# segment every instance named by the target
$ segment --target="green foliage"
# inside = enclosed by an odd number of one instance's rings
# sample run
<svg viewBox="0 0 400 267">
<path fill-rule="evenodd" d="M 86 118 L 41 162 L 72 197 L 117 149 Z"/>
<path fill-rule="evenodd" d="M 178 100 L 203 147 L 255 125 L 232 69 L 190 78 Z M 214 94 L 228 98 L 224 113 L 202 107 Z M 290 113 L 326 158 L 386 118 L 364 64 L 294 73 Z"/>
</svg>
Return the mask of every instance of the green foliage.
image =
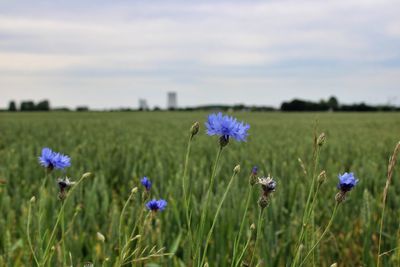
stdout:
<svg viewBox="0 0 400 267">
<path fill-rule="evenodd" d="M 31 196 L 36 196 L 36 201 L 32 206 L 32 243 L 38 243 L 38 202 L 43 201 L 45 217 L 40 226 L 43 235 L 48 240 L 60 209 L 57 193 L 56 178 L 63 173 L 52 172 L 43 195 L 39 193 L 45 173 L 36 160 L 45 145 L 72 157 L 72 167 L 67 170 L 67 175 L 76 181 L 84 173 L 90 171 L 95 177 L 79 185 L 64 209 L 66 234 L 65 247 L 73 256 L 65 261 L 79 267 L 90 260 L 96 266 L 111 266 L 118 256 L 120 213 L 135 186 L 139 187 L 139 193 L 133 196 L 125 209 L 122 228 L 122 244 L 126 241 L 141 212 L 141 186 L 139 181 L 142 176 L 148 176 L 153 182 L 152 195 L 168 200 L 168 207 L 148 224 L 138 227 L 148 227 L 144 242 L 156 251 L 163 247 L 174 255 L 144 259 L 148 266 L 185 266 L 191 263 L 191 245 L 186 226 L 186 218 L 181 181 L 190 126 L 196 121 L 200 121 L 200 130 L 191 143 L 191 152 L 186 182 L 189 194 L 191 218 L 201 218 L 201 201 L 206 193 L 213 162 L 218 148 L 218 139 L 204 135 L 204 122 L 208 113 L 164 112 L 138 113 L 4 113 L 0 115 L 0 257 L 0 266 L 35 266 L 26 237 L 26 226 Z M 338 172 L 353 171 L 361 181 L 341 206 L 328 233 L 315 252 L 316 266 L 329 266 L 336 261 L 341 266 L 374 266 L 376 259 L 382 191 L 386 181 L 387 161 L 400 137 L 400 113 L 332 114 L 235 113 L 234 116 L 251 124 L 250 135 L 247 143 L 230 142 L 224 151 L 217 169 L 209 207 L 206 211 L 206 230 L 210 227 L 236 164 L 240 163 L 241 171 L 234 180 L 219 213 L 210 241 L 206 260 L 210 266 L 230 266 L 234 247 L 241 250 L 248 239 L 248 250 L 243 259 L 248 262 L 254 250 L 256 262 L 263 262 L 265 266 L 287 266 L 293 258 L 311 182 L 310 175 L 306 176 L 297 159 L 303 160 L 307 172 L 312 168 L 313 158 L 314 126 L 317 119 L 319 132 L 326 132 L 326 141 L 321 150 L 317 172 L 326 171 L 326 181 L 321 187 L 314 209 L 313 220 L 318 237 L 328 222 L 334 207 Z M 279 182 L 270 204 L 264 211 L 263 222 L 256 251 L 254 233 L 249 228 L 259 220 L 258 191 L 253 189 L 240 244 L 236 241 L 248 197 L 248 178 L 254 164 L 259 167 L 259 175 L 271 175 Z M 399 216 L 400 188 L 399 171 L 395 170 L 387 201 L 383 238 L 382 253 L 399 247 Z M 380 266 L 392 266 L 399 261 L 400 252 L 395 250 L 382 257 Z M 104 244 L 96 236 L 97 231 L 105 236 Z M 56 264 L 59 252 L 56 246 L 53 257 Z"/>
</svg>

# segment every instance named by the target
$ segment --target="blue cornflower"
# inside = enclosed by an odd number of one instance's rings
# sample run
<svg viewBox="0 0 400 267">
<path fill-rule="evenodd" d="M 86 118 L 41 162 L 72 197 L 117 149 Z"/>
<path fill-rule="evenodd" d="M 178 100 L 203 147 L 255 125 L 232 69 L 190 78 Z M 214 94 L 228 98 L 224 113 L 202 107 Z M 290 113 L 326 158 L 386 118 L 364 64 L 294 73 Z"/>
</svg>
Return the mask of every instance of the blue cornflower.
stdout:
<svg viewBox="0 0 400 267">
<path fill-rule="evenodd" d="M 211 136 L 215 135 L 219 135 L 221 137 L 220 141 L 222 146 L 226 145 L 229 141 L 230 136 L 231 137 L 238 141 L 246 141 L 246 137 L 248 136 L 248 129 L 250 128 L 249 124 L 246 124 L 242 122 L 238 122 L 237 119 L 230 116 L 224 115 L 220 112 L 216 114 L 210 114 L 207 121 L 205 125 L 207 129 L 207 134 Z"/>
<path fill-rule="evenodd" d="M 159 200 L 154 199 L 149 201 L 146 204 L 147 209 L 148 209 L 155 212 L 159 211 L 163 211 L 166 207 L 167 206 L 167 202 L 165 200 L 161 199 Z"/>
<path fill-rule="evenodd" d="M 358 182 L 359 180 L 355 178 L 353 173 L 352 172 L 350 173 L 345 172 L 343 175 L 338 174 L 339 182 L 337 186 L 338 188 L 339 189 L 344 192 L 350 191 Z"/>
<path fill-rule="evenodd" d="M 258 167 L 256 166 L 255 165 L 252 169 L 252 175 L 257 175 L 258 171 Z"/>
<path fill-rule="evenodd" d="M 39 163 L 44 167 L 50 169 L 48 170 L 57 169 L 63 169 L 68 167 L 71 165 L 70 161 L 70 157 L 67 156 L 60 153 L 53 152 L 50 148 L 44 148 L 43 147 L 41 156 L 39 158 Z"/>
<path fill-rule="evenodd" d="M 144 177 L 141 179 L 141 183 L 146 189 L 148 192 L 151 188 L 152 184 L 150 180 L 146 177 Z"/>
</svg>

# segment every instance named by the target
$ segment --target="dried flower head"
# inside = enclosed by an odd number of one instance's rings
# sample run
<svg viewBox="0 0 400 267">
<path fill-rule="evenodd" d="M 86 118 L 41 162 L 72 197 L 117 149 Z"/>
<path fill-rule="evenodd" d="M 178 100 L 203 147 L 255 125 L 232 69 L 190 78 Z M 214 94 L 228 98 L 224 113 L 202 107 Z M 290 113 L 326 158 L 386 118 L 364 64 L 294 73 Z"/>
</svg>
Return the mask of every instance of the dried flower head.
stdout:
<svg viewBox="0 0 400 267">
<path fill-rule="evenodd" d="M 275 191 L 276 185 L 276 181 L 272 178 L 269 175 L 268 177 L 264 177 L 258 178 L 258 184 L 260 184 L 264 192 L 268 192 L 269 193 Z"/>
<path fill-rule="evenodd" d="M 72 181 L 70 181 L 68 177 L 63 177 L 65 178 L 59 178 L 57 179 L 57 183 L 59 187 L 60 191 L 59 194 L 59 198 L 60 200 L 64 200 L 66 196 L 67 192 L 71 186 L 72 186 L 76 183 Z"/>
</svg>

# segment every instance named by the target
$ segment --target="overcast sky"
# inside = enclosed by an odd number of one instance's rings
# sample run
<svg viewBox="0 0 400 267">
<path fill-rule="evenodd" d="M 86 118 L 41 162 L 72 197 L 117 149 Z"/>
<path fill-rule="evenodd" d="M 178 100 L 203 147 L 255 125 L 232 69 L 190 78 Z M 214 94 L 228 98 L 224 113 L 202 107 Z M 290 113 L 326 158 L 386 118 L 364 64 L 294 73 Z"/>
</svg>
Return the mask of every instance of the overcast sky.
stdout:
<svg viewBox="0 0 400 267">
<path fill-rule="evenodd" d="M 92 108 L 137 107 L 139 98 L 146 98 L 150 106 L 166 107 L 166 91 L 177 91 L 179 106 L 188 106 L 215 103 L 231 104 L 238 103 L 279 106 L 282 101 L 294 98 L 317 100 L 334 95 L 343 103 L 360 102 L 400 105 L 400 0 L 366 0 L 304 1 L 300 0 L 254 1 L 88 1 L 75 0 L 63 1 L 14 1 L 0 0 L 0 107 L 6 107 L 11 100 L 31 99 L 37 101 L 45 98 L 51 101 L 52 106 L 67 106 L 88 105 Z"/>
</svg>

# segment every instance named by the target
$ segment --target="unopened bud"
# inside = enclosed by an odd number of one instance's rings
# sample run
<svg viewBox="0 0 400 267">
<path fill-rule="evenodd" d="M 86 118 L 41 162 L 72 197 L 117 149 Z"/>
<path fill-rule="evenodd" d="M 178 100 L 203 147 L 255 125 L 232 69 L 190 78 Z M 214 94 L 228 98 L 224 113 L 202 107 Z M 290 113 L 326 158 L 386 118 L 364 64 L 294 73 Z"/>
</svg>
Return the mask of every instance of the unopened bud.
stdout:
<svg viewBox="0 0 400 267">
<path fill-rule="evenodd" d="M 199 132 L 199 128 L 200 126 L 199 122 L 195 122 L 191 127 L 190 131 L 191 137 L 192 138 Z"/>
<path fill-rule="evenodd" d="M 131 193 L 134 194 L 138 191 L 138 187 L 134 187 L 133 189 L 132 187 Z"/>
<path fill-rule="evenodd" d="M 256 229 L 256 226 L 253 222 L 250 226 L 250 230 L 253 231 Z"/>
<path fill-rule="evenodd" d="M 87 172 L 83 174 L 82 178 L 85 178 L 83 179 L 88 178 L 89 178 L 89 177 L 94 175 L 90 172 Z"/>
<path fill-rule="evenodd" d="M 106 242 L 105 241 L 105 236 L 99 232 L 97 232 L 96 235 L 96 239 L 102 243 Z"/>
<path fill-rule="evenodd" d="M 337 267 L 338 266 L 337 263 L 333 263 L 330 267 Z"/>
<path fill-rule="evenodd" d="M 36 201 L 36 200 L 35 196 L 32 196 L 30 200 L 30 203 L 35 203 Z"/>
<path fill-rule="evenodd" d="M 204 267 L 209 267 L 209 265 L 207 261 L 204 265 Z"/>
<path fill-rule="evenodd" d="M 317 141 L 318 146 L 322 146 L 325 142 L 326 138 L 325 133 L 321 133 L 318 138 Z"/>
<path fill-rule="evenodd" d="M 340 191 L 336 194 L 335 199 L 338 202 L 336 203 L 340 203 L 342 202 L 346 199 L 346 195 L 347 191 L 342 191 L 342 190 Z"/>
<path fill-rule="evenodd" d="M 238 174 L 240 171 L 240 165 L 239 164 L 235 166 L 233 171 L 234 171 L 235 174 Z"/>
<path fill-rule="evenodd" d="M 323 170 L 319 175 L 317 179 L 317 181 L 319 184 L 323 184 L 326 180 L 327 179 L 325 170 Z"/>
<path fill-rule="evenodd" d="M 268 206 L 269 202 L 269 197 L 264 195 L 262 195 L 259 199 L 258 204 L 261 208 L 262 209 L 263 209 Z"/>
</svg>

